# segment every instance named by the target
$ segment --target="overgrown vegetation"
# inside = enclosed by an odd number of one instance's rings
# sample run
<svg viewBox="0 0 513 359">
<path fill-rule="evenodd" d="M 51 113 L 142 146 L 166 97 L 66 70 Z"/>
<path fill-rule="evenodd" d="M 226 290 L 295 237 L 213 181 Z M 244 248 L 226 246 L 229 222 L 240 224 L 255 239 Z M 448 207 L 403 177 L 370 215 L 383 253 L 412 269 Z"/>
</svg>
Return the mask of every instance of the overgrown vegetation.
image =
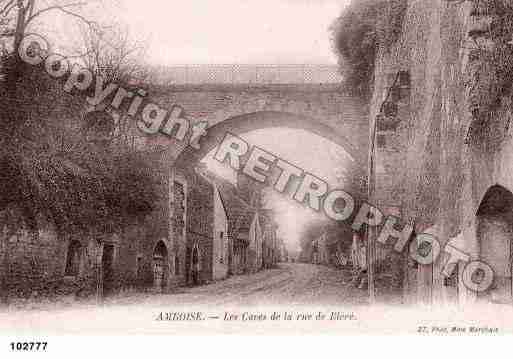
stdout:
<svg viewBox="0 0 513 359">
<path fill-rule="evenodd" d="M 67 94 L 62 88 L 62 84 L 45 74 L 44 69 L 18 63 L 20 72 L 17 77 L 16 96 L 10 99 L 5 92 L 1 94 L 0 105 L 3 110 L 0 119 L 4 135 L 0 140 L 0 210 L 12 204 L 22 207 L 27 226 L 35 229 L 37 225 L 36 217 L 41 214 L 48 220 L 56 224 L 59 230 L 65 232 L 95 228 L 104 231 L 110 231 L 137 217 L 144 216 L 150 212 L 156 199 L 155 181 L 150 160 L 128 146 L 103 147 L 87 141 L 82 132 L 84 101 L 80 96 Z M 12 68 L 4 66 L 7 78 Z"/>
<path fill-rule="evenodd" d="M 335 21 L 331 27 L 334 50 L 339 58 L 339 62 L 344 79 L 344 86 L 350 92 L 359 96 L 366 97 L 371 94 L 377 52 L 379 48 L 388 49 L 396 42 L 401 32 L 403 21 L 407 8 L 408 0 L 352 0 Z"/>
<path fill-rule="evenodd" d="M 37 67 L 26 64 L 19 58 L 17 49 L 33 19 L 47 12 L 58 11 L 75 19 L 93 34 L 106 34 L 105 28 L 100 31 L 98 23 L 89 20 L 80 14 L 80 9 L 88 2 L 72 3 L 63 0 L 45 9 L 45 3 L 37 0 L 15 1 L 0 1 L 6 5 L 0 12 L 0 28 L 7 39 L 2 39 L 3 49 L 0 66 L 0 165 L 0 211 L 15 206 L 21 209 L 26 226 L 36 230 L 40 216 L 55 224 L 60 232 L 93 231 L 113 232 L 135 219 L 146 216 L 152 210 L 157 197 L 157 189 L 152 160 L 128 143 L 117 141 L 115 146 L 108 143 L 100 144 L 84 136 L 84 115 L 87 111 L 84 93 L 68 93 L 63 90 L 63 80 L 57 80 L 49 76 L 42 65 Z M 105 49 L 100 40 L 85 43 L 88 54 L 95 49 L 95 64 L 84 61 L 92 70 L 101 69 L 111 75 L 112 79 L 128 81 L 132 76 L 141 72 L 139 51 L 131 52 L 131 44 L 123 31 L 125 41 L 117 47 Z"/>
<path fill-rule="evenodd" d="M 498 116 L 496 111 L 500 111 L 504 100 L 510 98 L 513 88 L 513 51 L 511 30 L 513 26 L 513 4 L 506 1 L 486 1 L 482 0 L 475 2 L 472 14 L 476 24 L 469 34 L 472 40 L 470 45 L 472 49 L 469 56 L 468 79 L 470 110 L 473 116 L 473 120 L 468 140 L 472 143 L 479 146 L 483 149 L 492 150 L 497 149 L 507 129 L 502 122 L 503 116 Z"/>
</svg>

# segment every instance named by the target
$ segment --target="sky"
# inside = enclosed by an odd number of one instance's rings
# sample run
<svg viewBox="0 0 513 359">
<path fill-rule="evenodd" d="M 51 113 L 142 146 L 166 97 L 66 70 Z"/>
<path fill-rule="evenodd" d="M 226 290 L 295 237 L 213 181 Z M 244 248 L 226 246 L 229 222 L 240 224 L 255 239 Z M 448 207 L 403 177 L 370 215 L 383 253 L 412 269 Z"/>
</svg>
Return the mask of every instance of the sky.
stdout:
<svg viewBox="0 0 513 359">
<path fill-rule="evenodd" d="M 336 59 L 332 53 L 328 28 L 335 17 L 340 13 L 344 0 L 193 0 L 179 2 L 178 7 L 174 2 L 167 0 L 135 1 L 123 1 L 122 6 L 126 9 L 123 18 L 150 36 L 149 61 L 159 64 L 188 64 L 263 63 L 267 64 L 336 63 Z"/>
<path fill-rule="evenodd" d="M 341 11 L 347 0 L 190 0 L 186 1 L 152 0 L 147 1 L 125 0 L 95 0 L 99 3 L 82 10 L 103 22 L 110 23 L 114 22 L 129 28 L 132 36 L 148 41 L 147 61 L 154 65 L 196 64 L 335 64 L 336 60 L 331 48 L 329 26 Z M 62 24 L 58 35 L 62 39 L 68 37 L 68 41 L 72 41 L 73 34 L 69 22 L 75 20 L 65 19 L 53 11 L 46 15 L 58 19 Z"/>
<path fill-rule="evenodd" d="M 252 145 L 256 145 L 280 158 L 285 160 L 318 177 L 328 182 L 331 188 L 340 188 L 347 176 L 345 169 L 352 160 L 342 147 L 319 136 L 303 130 L 283 128 L 267 128 L 246 133 L 239 136 Z M 299 239 L 303 230 L 308 223 L 327 219 L 323 214 L 319 214 L 272 189 L 267 189 L 265 195 L 265 207 L 272 209 L 276 212 L 276 220 L 279 224 L 278 235 L 283 238 L 288 249 L 299 251 Z M 234 183 L 236 178 L 235 171 L 214 159 L 215 150 L 212 150 L 204 160 L 210 170 Z"/>
</svg>

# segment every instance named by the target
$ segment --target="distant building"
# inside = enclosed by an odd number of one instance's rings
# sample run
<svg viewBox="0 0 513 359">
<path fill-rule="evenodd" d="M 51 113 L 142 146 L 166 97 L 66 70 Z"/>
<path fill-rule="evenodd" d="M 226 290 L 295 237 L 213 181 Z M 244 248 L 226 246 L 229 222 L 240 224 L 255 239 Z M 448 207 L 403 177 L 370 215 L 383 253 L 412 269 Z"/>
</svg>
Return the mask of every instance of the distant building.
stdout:
<svg viewBox="0 0 513 359">
<path fill-rule="evenodd" d="M 221 194 L 221 190 L 223 187 L 223 180 L 207 170 L 205 165 L 200 165 L 196 167 L 196 172 L 204 179 L 212 185 L 213 189 L 213 217 L 214 221 L 213 226 L 212 261 L 213 265 L 212 269 L 213 273 L 212 274 L 213 280 L 225 279 L 229 274 L 229 261 L 230 245 L 228 235 L 228 214 Z"/>
<path fill-rule="evenodd" d="M 228 210 L 229 226 L 228 231 L 230 240 L 233 248 L 231 253 L 230 270 L 232 274 L 242 274 L 258 270 L 258 259 L 257 244 L 260 240 L 260 231 L 258 218 L 255 212 L 236 203 L 236 199 L 231 198 L 228 202 Z"/>
<path fill-rule="evenodd" d="M 270 210 L 261 210 L 260 216 L 262 225 L 263 242 L 262 240 L 263 268 L 271 268 L 275 266 L 278 261 L 279 256 L 279 252 L 277 234 L 277 230 L 278 226 L 274 220 L 274 213 Z"/>
<path fill-rule="evenodd" d="M 214 264 L 213 266 L 214 248 L 214 189 L 211 183 L 193 170 L 189 170 L 185 174 L 187 181 L 186 224 L 186 240 L 185 269 L 186 283 L 189 285 L 198 285 L 207 283 L 213 281 Z"/>
<path fill-rule="evenodd" d="M 289 260 L 289 256 L 288 251 L 284 242 L 282 238 L 278 238 L 277 240 L 278 246 L 278 256 L 277 261 L 280 262 L 288 262 Z"/>
<path fill-rule="evenodd" d="M 214 246 L 213 251 L 214 255 L 213 262 L 214 262 L 213 269 L 213 274 L 214 280 L 222 279 L 227 277 L 229 273 L 229 249 L 228 226 L 228 216 L 227 211 L 222 200 L 221 194 L 217 185 L 213 182 L 214 188 Z"/>
<path fill-rule="evenodd" d="M 351 247 L 351 260 L 354 270 L 363 270 L 367 268 L 367 264 L 366 249 L 365 243 L 360 234 L 354 232 L 353 239 Z"/>
<path fill-rule="evenodd" d="M 262 246 L 263 240 L 259 214 L 255 212 L 253 215 L 249 232 L 249 243 L 247 251 L 248 251 L 247 256 L 246 271 L 253 273 L 258 271 L 262 269 L 262 263 L 263 257 Z"/>
<path fill-rule="evenodd" d="M 312 246 L 312 263 L 316 264 L 329 265 L 329 252 L 327 238 L 327 233 L 325 232 L 319 237 L 313 241 Z"/>
<path fill-rule="evenodd" d="M 185 227 L 186 247 L 184 256 L 182 251 L 178 251 L 178 261 L 183 261 L 185 265 L 185 283 L 189 285 L 199 285 L 226 278 L 229 273 L 229 265 L 228 220 L 227 214 L 218 185 L 215 180 L 206 173 L 202 167 L 182 172 L 187 182 L 185 215 L 186 219 Z M 173 226 L 177 225 L 176 219 Z M 179 237 L 175 234 L 175 238 Z"/>
<path fill-rule="evenodd" d="M 258 271 L 262 266 L 262 257 L 261 246 L 262 236 L 259 217 L 257 215 L 256 210 L 252 208 L 247 201 L 240 196 L 237 188 L 226 180 L 219 177 L 205 170 L 204 174 L 215 186 L 219 194 L 219 202 L 224 210 L 227 222 L 226 229 L 226 245 L 227 249 L 226 260 L 226 269 L 229 274 L 240 274 Z"/>
</svg>

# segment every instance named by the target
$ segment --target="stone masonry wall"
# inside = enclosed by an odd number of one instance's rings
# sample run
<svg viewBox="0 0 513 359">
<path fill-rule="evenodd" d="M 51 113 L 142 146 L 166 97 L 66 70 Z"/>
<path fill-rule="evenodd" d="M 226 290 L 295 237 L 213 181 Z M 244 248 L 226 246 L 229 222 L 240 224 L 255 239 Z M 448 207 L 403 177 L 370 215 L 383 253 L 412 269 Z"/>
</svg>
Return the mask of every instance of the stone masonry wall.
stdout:
<svg viewBox="0 0 513 359">
<path fill-rule="evenodd" d="M 400 39 L 392 49 L 382 52 L 377 62 L 376 77 L 376 92 L 371 114 L 372 119 L 380 100 L 387 76 L 400 70 L 409 71 L 411 79 L 409 114 L 402 121 L 403 138 L 401 152 L 404 159 L 402 165 L 397 167 L 399 175 L 397 181 L 404 190 L 395 200 L 401 204 L 402 218 L 415 224 L 416 233 L 428 232 L 438 238 L 442 248 L 450 241 L 475 260 L 480 256 L 480 243 L 476 213 L 488 189 L 497 183 L 511 192 L 513 188 L 511 158 L 511 96 L 497 97 L 497 88 L 502 68 L 495 67 L 502 62 L 507 63 L 507 58 L 500 58 L 507 52 L 495 52 L 504 39 L 494 39 L 485 28 L 476 35 L 476 25 L 496 15 L 485 16 L 474 8 L 474 2 L 451 2 L 439 0 L 427 1 L 410 0 Z M 447 298 L 445 279 L 441 274 L 444 257 L 431 266 L 409 266 L 409 271 L 416 271 L 415 275 L 408 273 L 407 277 L 415 282 L 406 284 L 418 301 L 429 303 Z M 473 297 L 459 281 L 459 297 Z M 494 1 L 480 1 L 493 7 Z"/>
<path fill-rule="evenodd" d="M 197 245 L 198 249 L 200 262 L 200 274 L 199 279 L 201 283 L 206 283 L 213 280 L 213 243 L 214 221 L 214 197 L 213 186 L 204 179 L 194 173 L 189 173 L 187 177 L 189 185 L 187 203 L 187 241 L 188 253 L 192 253 L 192 249 Z M 191 259 L 188 254 L 187 263 L 189 274 L 192 270 L 191 265 Z"/>
</svg>

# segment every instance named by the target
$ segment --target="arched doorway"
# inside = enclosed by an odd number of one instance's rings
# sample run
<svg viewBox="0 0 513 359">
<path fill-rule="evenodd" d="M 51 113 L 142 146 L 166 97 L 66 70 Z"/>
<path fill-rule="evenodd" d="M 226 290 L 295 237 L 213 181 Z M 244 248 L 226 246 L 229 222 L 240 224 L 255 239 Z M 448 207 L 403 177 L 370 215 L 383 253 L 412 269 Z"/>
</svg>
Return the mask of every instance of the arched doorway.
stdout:
<svg viewBox="0 0 513 359">
<path fill-rule="evenodd" d="M 494 185 L 486 193 L 477 212 L 477 232 L 480 256 L 480 259 L 490 265 L 494 272 L 494 282 L 488 291 L 479 295 L 480 298 L 491 302 L 500 303 L 511 303 L 513 298 L 512 285 L 512 256 L 513 222 L 513 195 L 510 191 L 499 185 Z"/>
<path fill-rule="evenodd" d="M 82 247 L 79 241 L 73 239 L 69 244 L 67 254 L 65 272 L 65 276 L 79 276 L 80 270 Z"/>
<path fill-rule="evenodd" d="M 102 275 L 101 280 L 103 291 L 103 295 L 107 296 L 111 295 L 114 291 L 115 287 L 114 259 L 115 249 L 114 245 L 106 242 L 103 246 L 101 266 L 101 271 Z"/>
<path fill-rule="evenodd" d="M 199 253 L 198 246 L 194 246 L 192 250 L 191 257 L 191 272 L 192 284 L 195 285 L 199 285 L 200 283 L 200 257 Z"/>
<path fill-rule="evenodd" d="M 161 292 L 165 289 L 167 281 L 168 263 L 168 252 L 166 247 L 163 241 L 159 241 L 156 246 L 153 253 L 153 287 L 156 292 Z"/>
</svg>

